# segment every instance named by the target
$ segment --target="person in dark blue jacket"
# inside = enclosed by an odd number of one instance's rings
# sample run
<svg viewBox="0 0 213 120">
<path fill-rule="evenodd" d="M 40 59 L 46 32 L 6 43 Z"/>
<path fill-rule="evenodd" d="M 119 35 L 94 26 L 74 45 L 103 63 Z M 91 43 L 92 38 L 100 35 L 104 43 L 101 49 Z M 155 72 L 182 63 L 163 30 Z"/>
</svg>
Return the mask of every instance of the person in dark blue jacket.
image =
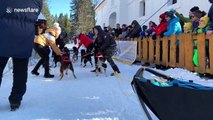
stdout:
<svg viewBox="0 0 213 120">
<path fill-rule="evenodd" d="M 212 4 L 208 13 L 208 17 L 210 18 L 210 22 L 211 22 L 209 29 L 207 32 L 208 36 L 209 35 L 213 33 L 213 0 L 209 0 L 210 3 Z"/>
<path fill-rule="evenodd" d="M 0 38 L 0 85 L 2 80 L 3 75 L 3 71 L 6 65 L 9 58 L 10 57 L 12 57 L 13 61 L 13 85 L 11 93 L 9 97 L 9 99 L 11 110 L 15 110 L 18 109 L 21 104 L 22 98 L 26 91 L 26 85 L 28 72 L 28 64 L 29 58 L 31 55 L 34 42 L 35 31 L 35 27 L 34 24 L 41 10 L 42 6 L 42 0 L 16 0 L 18 1 L 10 0 L 1 0 L 0 3 Z"/>
</svg>

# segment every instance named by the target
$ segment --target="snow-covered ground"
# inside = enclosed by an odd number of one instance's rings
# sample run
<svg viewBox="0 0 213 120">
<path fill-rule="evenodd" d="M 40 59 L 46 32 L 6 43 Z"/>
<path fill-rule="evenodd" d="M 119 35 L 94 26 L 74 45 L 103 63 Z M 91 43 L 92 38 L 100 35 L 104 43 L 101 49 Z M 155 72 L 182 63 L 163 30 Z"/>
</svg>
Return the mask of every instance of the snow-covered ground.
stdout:
<svg viewBox="0 0 213 120">
<path fill-rule="evenodd" d="M 33 66 L 29 66 L 29 71 L 27 88 L 28 88 L 21 105 L 20 109 L 12 113 L 9 108 L 8 97 L 10 93 L 12 84 L 12 71 L 6 72 L 4 75 L 1 88 L 0 89 L 0 120 L 144 120 L 144 116 L 141 109 L 140 105 L 135 94 L 132 89 L 131 84 L 132 79 L 137 70 L 142 66 L 138 65 L 128 65 L 116 62 L 121 70 L 122 74 L 118 77 L 110 76 L 108 75 L 113 71 L 109 65 L 107 71 L 108 76 L 106 78 L 104 75 L 96 76 L 95 73 L 91 73 L 90 70 L 94 69 L 88 64 L 86 68 L 81 67 L 79 61 L 78 63 L 74 63 L 74 67 L 77 78 L 78 79 L 74 79 L 70 73 L 61 80 L 59 80 L 59 67 L 51 68 L 51 73 L 55 75 L 55 77 L 51 79 L 47 79 L 43 78 L 44 69 L 41 67 L 39 71 L 40 75 L 38 76 L 34 76 L 30 74 L 31 69 L 32 71 Z M 198 81 L 200 83 L 207 85 L 213 85 L 213 82 L 209 80 L 210 81 L 203 80 L 196 76 L 192 73 L 183 69 L 175 68 L 163 72 L 169 75 L 179 78 Z"/>
<path fill-rule="evenodd" d="M 22 102 L 22 104 L 19 110 L 15 112 L 11 112 L 9 108 L 8 97 L 10 93 L 12 84 L 12 71 L 8 72 L 4 75 L 2 85 L 0 91 L 0 119 L 5 120 L 131 120 L 140 120 L 144 117 L 141 114 L 141 109 L 136 97 L 132 90 L 130 83 L 134 74 L 139 68 L 139 66 L 131 66 L 118 63 L 118 65 L 121 69 L 122 77 L 112 77 L 108 75 L 113 71 L 109 66 L 107 72 L 108 76 L 106 78 L 104 75 L 96 76 L 95 73 L 90 72 L 93 68 L 88 64 L 86 68 L 84 68 L 78 63 L 74 63 L 74 67 L 77 78 L 78 79 L 74 79 L 70 73 L 61 80 L 59 80 L 59 67 L 55 68 L 51 68 L 51 73 L 56 75 L 53 79 L 47 79 L 43 78 L 43 73 L 44 69 L 41 67 L 39 71 L 40 75 L 38 76 L 34 76 L 30 74 L 31 69 L 32 71 L 33 66 L 29 66 L 28 84 L 27 91 Z"/>
</svg>

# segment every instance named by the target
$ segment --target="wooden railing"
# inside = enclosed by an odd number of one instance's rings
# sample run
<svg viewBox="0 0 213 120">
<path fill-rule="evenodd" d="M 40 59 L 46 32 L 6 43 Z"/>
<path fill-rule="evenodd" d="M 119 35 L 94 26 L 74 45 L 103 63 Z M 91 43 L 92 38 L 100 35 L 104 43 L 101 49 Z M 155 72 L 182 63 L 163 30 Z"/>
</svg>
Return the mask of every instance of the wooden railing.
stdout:
<svg viewBox="0 0 213 120">
<path fill-rule="evenodd" d="M 209 36 L 204 34 L 193 35 L 189 34 L 182 34 L 177 36 L 175 35 L 168 37 L 159 38 L 161 37 L 157 37 L 156 41 L 151 38 L 137 39 L 130 39 L 136 41 L 137 41 L 137 61 L 141 61 L 145 62 L 154 63 L 157 65 L 161 65 L 167 67 L 177 67 L 184 68 L 191 71 L 198 71 L 204 73 L 208 73 L 213 75 L 213 35 Z M 198 56 L 199 66 L 196 67 L 193 63 L 193 56 L 194 52 L 193 50 L 194 44 L 194 40 L 198 40 L 197 50 L 198 48 Z M 208 57 L 206 55 L 206 43 L 208 43 L 208 47 L 209 55 Z M 207 62 L 206 58 L 208 58 L 209 58 L 209 63 L 207 66 Z"/>
</svg>

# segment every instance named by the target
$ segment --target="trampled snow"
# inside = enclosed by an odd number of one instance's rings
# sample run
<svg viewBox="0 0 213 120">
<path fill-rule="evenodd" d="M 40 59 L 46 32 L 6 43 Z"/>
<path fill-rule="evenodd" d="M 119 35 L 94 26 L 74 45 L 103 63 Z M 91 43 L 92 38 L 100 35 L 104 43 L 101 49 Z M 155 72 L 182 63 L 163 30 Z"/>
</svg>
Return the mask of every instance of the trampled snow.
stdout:
<svg viewBox="0 0 213 120">
<path fill-rule="evenodd" d="M 142 66 L 138 65 L 127 65 L 122 63 L 116 62 L 121 70 L 119 77 L 109 75 L 112 71 L 111 67 L 108 64 L 107 72 L 108 76 L 107 77 L 102 74 L 98 76 L 94 75 L 96 74 L 89 71 L 95 68 L 92 68 L 89 63 L 84 69 L 79 62 L 74 63 L 74 67 L 77 78 L 75 80 L 70 72 L 61 80 L 59 80 L 59 67 L 51 68 L 51 73 L 55 75 L 55 77 L 50 79 L 43 78 L 44 69 L 40 68 L 39 72 L 41 74 L 38 76 L 31 75 L 30 72 L 34 66 L 29 65 L 29 71 L 27 87 L 27 91 L 25 95 L 20 108 L 16 112 L 11 112 L 9 106 L 8 97 L 10 93 L 12 84 L 12 70 L 5 72 L 0 90 L 0 120 L 144 120 L 144 115 L 142 111 L 136 95 L 133 91 L 131 86 L 131 82 L 135 73 Z M 176 68 L 163 71 L 159 70 L 159 71 L 172 76 L 183 79 L 192 80 L 202 83 L 205 85 L 213 85 L 213 83 L 211 80 L 207 81 L 196 76 L 192 73 L 188 71 L 183 69 Z"/>
</svg>

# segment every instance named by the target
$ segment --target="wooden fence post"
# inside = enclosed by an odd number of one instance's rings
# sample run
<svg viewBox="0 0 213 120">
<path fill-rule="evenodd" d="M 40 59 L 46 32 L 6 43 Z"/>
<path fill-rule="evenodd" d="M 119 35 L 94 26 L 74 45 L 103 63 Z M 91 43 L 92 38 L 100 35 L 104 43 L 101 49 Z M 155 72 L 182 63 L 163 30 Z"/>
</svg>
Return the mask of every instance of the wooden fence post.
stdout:
<svg viewBox="0 0 213 120">
<path fill-rule="evenodd" d="M 210 72 L 209 73 L 213 75 L 213 35 L 209 36 L 207 35 L 209 39 L 209 56 L 210 68 Z"/>
<path fill-rule="evenodd" d="M 163 52 L 162 50 L 163 54 L 162 65 L 167 67 L 168 65 L 168 37 L 164 37 L 163 40 Z"/>
<path fill-rule="evenodd" d="M 205 42 L 206 38 L 205 40 L 205 35 L 203 32 L 202 34 L 198 34 L 197 37 L 197 42 L 198 40 L 197 46 L 198 50 L 199 66 L 198 65 L 199 70 L 203 72 L 203 73 L 207 72 L 205 71 L 206 67 L 206 57 L 205 46 Z"/>
<path fill-rule="evenodd" d="M 176 35 L 171 35 L 169 38 L 170 42 L 170 46 L 169 51 L 170 49 L 170 56 L 169 54 L 170 59 L 169 64 L 170 67 L 175 67 L 176 63 Z"/>
<path fill-rule="evenodd" d="M 156 44 L 155 55 L 156 53 L 155 58 L 156 56 L 155 60 L 155 64 L 160 65 L 160 42 L 161 40 L 159 36 L 158 35 L 156 40 Z"/>
<path fill-rule="evenodd" d="M 138 41 L 137 42 L 137 60 L 140 61 L 142 60 L 141 53 L 141 39 L 139 38 L 134 40 Z"/>
<path fill-rule="evenodd" d="M 143 40 L 142 38 L 140 42 L 141 43 L 141 47 L 140 50 L 141 48 L 140 54 L 141 52 L 141 61 L 143 61 Z"/>
<path fill-rule="evenodd" d="M 194 69 L 194 65 L 192 60 L 193 56 L 193 44 L 194 46 L 192 36 L 191 34 L 185 34 L 185 41 L 184 39 L 185 43 L 184 41 L 185 45 L 185 56 L 188 56 L 186 57 L 185 58 L 185 68 L 189 70 L 189 71 L 193 71 Z"/>
<path fill-rule="evenodd" d="M 180 34 L 180 36 L 179 34 L 177 38 L 179 41 L 179 63 L 175 65 L 177 65 L 179 67 L 184 68 L 185 64 L 185 53 L 184 55 L 185 47 L 185 43 L 184 43 L 186 39 L 183 38 L 185 38 L 185 34 Z"/>
<path fill-rule="evenodd" d="M 154 41 L 150 36 L 148 40 L 149 46 L 149 54 L 148 52 L 149 56 L 149 63 L 153 63 L 154 61 Z"/>
<path fill-rule="evenodd" d="M 148 53 L 147 55 L 148 51 L 148 43 L 146 42 L 148 42 L 147 38 L 144 38 L 143 41 L 143 52 L 142 50 L 143 54 L 143 61 L 146 62 L 147 62 L 148 58 Z"/>
</svg>

